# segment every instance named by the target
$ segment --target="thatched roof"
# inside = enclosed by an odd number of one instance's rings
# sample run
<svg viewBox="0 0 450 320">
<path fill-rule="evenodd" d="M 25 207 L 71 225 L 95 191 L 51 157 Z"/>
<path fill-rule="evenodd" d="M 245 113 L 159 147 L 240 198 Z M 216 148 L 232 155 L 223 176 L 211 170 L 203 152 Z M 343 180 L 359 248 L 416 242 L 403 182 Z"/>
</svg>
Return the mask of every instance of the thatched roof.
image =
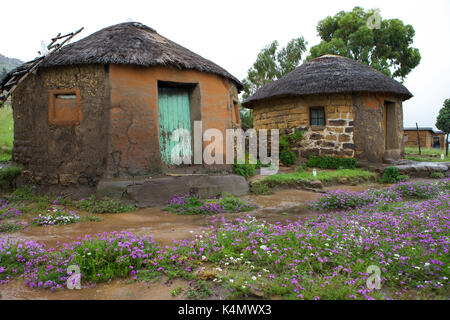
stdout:
<svg viewBox="0 0 450 320">
<path fill-rule="evenodd" d="M 218 75 L 231 80 L 236 83 L 239 90 L 242 90 L 242 85 L 238 79 L 216 64 L 198 55 L 170 40 L 160 35 L 153 29 L 140 23 L 134 22 L 116 24 L 96 32 L 89 36 L 71 44 L 65 46 L 59 51 L 46 57 L 41 66 L 46 67 L 69 65 L 100 64 L 127 64 L 147 67 L 152 66 L 170 66 L 181 69 L 195 70 Z"/>
<path fill-rule="evenodd" d="M 391 93 L 399 96 L 404 100 L 411 98 L 412 94 L 403 85 L 389 77 L 361 63 L 351 59 L 339 56 L 331 55 L 326 55 L 321 57 L 311 60 L 303 64 L 290 73 L 276 81 L 269 84 L 261 88 L 254 94 L 243 102 L 243 106 L 251 108 L 253 103 L 265 99 L 269 99 L 279 97 L 298 96 L 316 94 L 349 93 L 354 92 L 376 92 Z"/>
</svg>

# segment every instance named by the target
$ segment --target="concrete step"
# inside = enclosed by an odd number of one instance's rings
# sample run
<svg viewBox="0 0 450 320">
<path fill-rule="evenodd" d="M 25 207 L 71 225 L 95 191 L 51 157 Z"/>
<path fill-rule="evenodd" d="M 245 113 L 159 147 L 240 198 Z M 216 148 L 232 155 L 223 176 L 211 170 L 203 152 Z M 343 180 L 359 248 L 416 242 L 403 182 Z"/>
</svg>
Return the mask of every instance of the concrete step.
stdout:
<svg viewBox="0 0 450 320">
<path fill-rule="evenodd" d="M 132 180 L 116 179 L 103 179 L 99 182 L 96 192 L 98 196 L 106 196 L 123 200 L 129 203 L 133 203 L 139 207 L 148 207 L 165 205 L 175 195 L 184 194 L 192 191 L 200 194 L 202 198 L 214 197 L 219 195 L 224 192 L 230 193 L 236 196 L 243 196 L 249 194 L 249 187 L 247 181 L 242 176 L 234 175 L 182 175 L 180 176 L 171 176 L 152 178 L 146 178 L 142 179 L 136 178 Z"/>
</svg>

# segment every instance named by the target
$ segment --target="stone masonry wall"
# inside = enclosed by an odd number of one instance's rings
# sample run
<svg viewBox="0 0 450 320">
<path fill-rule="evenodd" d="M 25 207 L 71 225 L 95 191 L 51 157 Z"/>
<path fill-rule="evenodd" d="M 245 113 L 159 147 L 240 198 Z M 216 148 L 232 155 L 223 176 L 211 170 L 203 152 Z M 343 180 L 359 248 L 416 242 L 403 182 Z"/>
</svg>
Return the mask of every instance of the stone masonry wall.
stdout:
<svg viewBox="0 0 450 320">
<path fill-rule="evenodd" d="M 256 105 L 254 109 L 254 125 L 255 129 L 280 129 L 280 135 L 292 134 L 295 130 L 300 130 L 305 131 L 304 137 L 297 146 L 293 148 L 297 155 L 306 158 L 313 154 L 342 156 L 345 157 L 353 157 L 355 148 L 353 141 L 353 135 L 354 129 L 352 99 L 351 95 L 344 95 L 318 95 L 305 97 L 285 98 L 269 101 L 262 102 Z M 309 119 L 309 107 L 317 107 L 321 106 L 325 108 L 326 125 L 322 127 L 311 127 Z"/>
<path fill-rule="evenodd" d="M 259 102 L 254 105 L 254 129 L 280 129 L 280 135 L 292 134 L 296 129 L 305 131 L 304 138 L 293 148 L 297 155 L 306 158 L 313 154 L 347 157 L 354 157 L 375 162 L 381 162 L 384 157 L 399 158 L 404 151 L 403 138 L 403 122 L 402 103 L 401 99 L 385 94 L 364 93 L 354 94 L 344 94 L 314 95 L 298 97 L 273 99 Z M 326 125 L 322 127 L 310 126 L 309 107 L 324 107 L 325 111 Z M 392 101 L 392 109 L 387 113 L 389 117 L 387 128 L 389 132 L 386 143 L 385 132 L 385 101 Z"/>
</svg>

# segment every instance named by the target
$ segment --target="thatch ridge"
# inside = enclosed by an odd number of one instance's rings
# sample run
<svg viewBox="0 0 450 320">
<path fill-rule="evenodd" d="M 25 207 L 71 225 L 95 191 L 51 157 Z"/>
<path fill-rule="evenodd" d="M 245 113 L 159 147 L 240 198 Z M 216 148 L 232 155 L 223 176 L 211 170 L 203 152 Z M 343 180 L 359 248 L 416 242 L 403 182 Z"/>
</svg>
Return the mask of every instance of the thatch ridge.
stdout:
<svg viewBox="0 0 450 320">
<path fill-rule="evenodd" d="M 128 22 L 111 26 L 98 31 L 80 40 L 67 45 L 57 52 L 45 58 L 41 67 L 47 67 L 69 65 L 102 64 L 125 64 L 148 67 L 153 66 L 170 66 L 181 69 L 189 69 L 218 75 L 231 80 L 236 84 L 240 91 L 243 87 L 240 81 L 218 65 L 207 59 L 158 34 L 154 29 L 137 22 Z"/>
<path fill-rule="evenodd" d="M 303 64 L 287 75 L 261 88 L 254 94 L 243 102 L 243 106 L 251 108 L 253 103 L 265 99 L 270 99 L 279 97 L 300 96 L 304 95 L 361 92 L 388 93 L 394 94 L 406 100 L 413 96 L 406 87 L 395 80 L 368 66 L 352 59 L 334 55 L 325 55 L 309 61 Z"/>
</svg>

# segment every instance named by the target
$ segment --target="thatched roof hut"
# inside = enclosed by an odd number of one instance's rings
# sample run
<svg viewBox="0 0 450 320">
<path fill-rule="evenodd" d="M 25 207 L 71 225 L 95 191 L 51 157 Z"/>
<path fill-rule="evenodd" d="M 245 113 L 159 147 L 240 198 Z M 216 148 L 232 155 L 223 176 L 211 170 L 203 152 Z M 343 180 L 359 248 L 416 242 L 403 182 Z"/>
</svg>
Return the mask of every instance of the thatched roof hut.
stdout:
<svg viewBox="0 0 450 320">
<path fill-rule="evenodd" d="M 335 55 L 326 55 L 304 63 L 293 71 L 280 79 L 261 88 L 242 103 L 245 107 L 254 109 L 254 125 L 256 129 L 261 128 L 267 129 L 276 128 L 288 133 L 296 128 L 308 131 L 305 138 L 298 150 L 298 154 L 307 157 L 312 154 L 319 154 L 355 157 L 381 162 L 382 158 L 399 158 L 403 150 L 402 101 L 409 99 L 413 96 L 402 84 L 376 70 L 355 60 Z"/>
<path fill-rule="evenodd" d="M 327 94 L 361 92 L 388 93 L 398 95 L 406 100 L 412 97 L 412 95 L 407 88 L 391 78 L 372 68 L 355 60 L 344 57 L 333 55 L 325 55 L 309 61 L 303 64 L 290 73 L 280 79 L 261 88 L 253 95 L 244 101 L 243 105 L 250 108 L 253 102 L 265 99 L 290 96 L 296 96 L 316 94 Z"/>
<path fill-rule="evenodd" d="M 146 67 L 157 66 L 172 66 L 180 69 L 195 70 L 203 72 L 212 73 L 224 77 L 234 81 L 241 91 L 242 85 L 239 80 L 218 65 L 207 59 L 158 34 L 156 30 L 137 22 L 128 22 L 111 26 L 98 31 L 87 37 L 81 40 L 63 47 L 60 51 L 46 58 L 41 66 L 46 67 L 68 65 L 103 64 L 103 65 L 112 64 L 133 65 Z"/>
<path fill-rule="evenodd" d="M 155 30 L 140 23 L 130 22 L 104 28 L 45 57 L 36 74 L 31 74 L 17 89 L 12 96 L 15 125 L 15 140 L 12 158 L 27 167 L 28 171 L 33 173 L 36 183 L 95 186 L 100 179 L 143 175 L 179 171 L 183 173 L 204 170 L 197 165 L 174 167 L 171 152 L 173 144 L 169 137 L 177 129 L 193 130 L 195 121 L 202 120 L 203 130 L 215 128 L 223 131 L 240 126 L 238 96 L 243 85 L 232 75 L 216 64 L 158 34 Z M 192 154 L 192 148 L 183 151 Z"/>
</svg>

